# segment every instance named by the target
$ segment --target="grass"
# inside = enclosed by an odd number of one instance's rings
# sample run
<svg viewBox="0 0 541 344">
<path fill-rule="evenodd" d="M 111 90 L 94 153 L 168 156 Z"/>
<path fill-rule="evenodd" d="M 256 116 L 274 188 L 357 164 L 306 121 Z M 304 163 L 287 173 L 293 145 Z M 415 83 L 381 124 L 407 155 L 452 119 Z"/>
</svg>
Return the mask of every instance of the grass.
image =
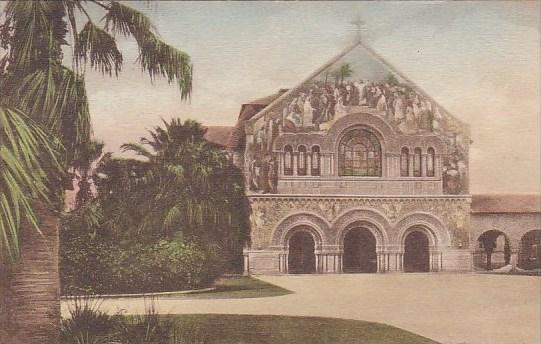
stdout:
<svg viewBox="0 0 541 344">
<path fill-rule="evenodd" d="M 145 313 L 141 315 L 123 316 L 119 313 L 110 316 L 99 310 L 100 303 L 87 298 L 80 298 L 70 310 L 71 317 L 63 320 L 61 324 L 61 344 L 217 344 L 276 344 L 280 343 L 341 344 L 439 344 L 432 340 L 392 326 L 364 321 L 316 317 L 300 317 L 273 315 L 244 315 L 212 314 L 158 315 L 153 303 L 147 305 Z"/>
<path fill-rule="evenodd" d="M 173 319 L 182 336 L 187 342 L 211 344 L 233 344 L 241 343 L 276 344 L 280 343 L 343 344 L 438 344 L 435 341 L 398 328 L 387 325 L 355 320 L 314 317 L 298 317 L 267 315 L 233 315 L 202 314 L 198 315 L 165 316 L 169 320 Z"/>
<path fill-rule="evenodd" d="M 217 281 L 215 285 L 216 289 L 211 291 L 198 293 L 182 294 L 175 294 L 160 296 L 160 298 L 191 299 L 230 299 L 249 298 L 270 297 L 290 294 L 291 291 L 263 281 L 254 278 L 243 276 L 237 276 L 233 277 L 225 277 Z"/>
</svg>

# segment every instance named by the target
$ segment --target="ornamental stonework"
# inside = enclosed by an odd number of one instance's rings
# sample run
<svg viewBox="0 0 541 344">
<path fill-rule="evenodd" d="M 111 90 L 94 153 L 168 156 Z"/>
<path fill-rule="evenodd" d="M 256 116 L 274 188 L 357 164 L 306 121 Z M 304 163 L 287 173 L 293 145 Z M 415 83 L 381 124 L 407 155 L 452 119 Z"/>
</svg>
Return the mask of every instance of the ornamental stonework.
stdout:
<svg viewBox="0 0 541 344">
<path fill-rule="evenodd" d="M 390 225 L 389 231 L 394 232 L 396 225 L 407 216 L 420 213 L 430 215 L 439 220 L 445 227 L 449 234 L 451 246 L 456 248 L 469 247 L 470 201 L 468 197 L 458 197 L 454 198 L 440 197 L 368 198 L 349 197 L 283 196 L 251 196 L 250 201 L 252 212 L 251 218 L 252 232 L 252 249 L 259 249 L 267 247 L 271 244 L 274 233 L 284 220 L 293 215 L 305 213 L 312 214 L 328 222 L 331 226 L 329 230 L 333 232 L 341 230 L 341 228 L 333 228 L 333 224 L 344 214 L 353 209 L 367 209 L 381 214 Z M 397 233 L 386 233 L 392 238 Z M 334 237 L 336 233 L 328 233 L 330 237 Z"/>
</svg>

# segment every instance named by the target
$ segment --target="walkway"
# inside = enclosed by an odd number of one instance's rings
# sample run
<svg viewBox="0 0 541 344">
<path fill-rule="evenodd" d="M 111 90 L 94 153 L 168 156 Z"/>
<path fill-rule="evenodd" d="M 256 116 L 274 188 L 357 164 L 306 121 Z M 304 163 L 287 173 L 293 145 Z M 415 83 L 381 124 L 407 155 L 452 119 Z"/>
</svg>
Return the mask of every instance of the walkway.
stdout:
<svg viewBox="0 0 541 344">
<path fill-rule="evenodd" d="M 537 344 L 541 342 L 541 279 L 537 277 L 464 274 L 344 274 L 340 275 L 264 276 L 262 280 L 275 284 L 295 292 L 295 294 L 276 297 L 251 299 L 193 300 L 165 298 L 158 299 L 155 303 L 159 312 L 165 314 L 208 313 L 272 314 L 335 317 L 380 322 L 398 327 L 444 343 L 461 344 Z M 144 299 L 108 299 L 103 302 L 102 309 L 112 312 L 123 310 L 128 313 L 140 313 L 144 311 Z M 65 302 L 62 311 L 66 312 Z"/>
</svg>

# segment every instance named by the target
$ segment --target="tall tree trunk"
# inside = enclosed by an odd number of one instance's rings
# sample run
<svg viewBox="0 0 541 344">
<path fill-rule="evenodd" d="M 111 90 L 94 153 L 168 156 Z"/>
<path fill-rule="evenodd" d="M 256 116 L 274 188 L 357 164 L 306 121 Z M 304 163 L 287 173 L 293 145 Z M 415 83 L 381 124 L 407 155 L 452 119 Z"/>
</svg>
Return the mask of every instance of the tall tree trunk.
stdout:
<svg viewBox="0 0 541 344">
<path fill-rule="evenodd" d="M 8 276 L 7 307 L 7 325 L 5 329 L 8 339 L 0 340 L 0 344 L 54 344 L 59 343 L 60 308 L 59 253 L 59 233 L 60 219 L 58 214 L 40 203 L 36 203 L 34 208 L 38 217 L 39 225 L 42 234 L 38 233 L 35 228 L 28 224 L 23 225 L 20 232 L 21 252 L 19 260 L 10 267 Z M 1 322 L 0 328 L 4 326 Z"/>
</svg>

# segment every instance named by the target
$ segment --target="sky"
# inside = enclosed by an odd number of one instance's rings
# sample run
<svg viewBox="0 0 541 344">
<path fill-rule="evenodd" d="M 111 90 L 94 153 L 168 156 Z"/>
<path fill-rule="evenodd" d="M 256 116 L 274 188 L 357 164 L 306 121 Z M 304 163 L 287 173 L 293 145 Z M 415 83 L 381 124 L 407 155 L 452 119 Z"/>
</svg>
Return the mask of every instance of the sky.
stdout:
<svg viewBox="0 0 541 344">
<path fill-rule="evenodd" d="M 470 148 L 470 189 L 472 193 L 524 193 L 541 191 L 540 154 L 540 6 L 538 1 L 458 2 L 231 2 L 156 2 L 124 2 L 146 13 L 155 24 L 163 40 L 189 54 L 194 64 L 193 93 L 189 102 L 181 102 L 179 91 L 161 80 L 151 84 L 135 62 L 137 51 L 135 43 L 129 40 L 119 39 L 125 62 L 123 71 L 118 78 L 105 77 L 88 70 L 86 78 L 95 136 L 105 142 L 108 150 L 118 152 L 119 144 L 136 141 L 163 118 L 179 117 L 196 119 L 205 125 L 234 125 L 242 103 L 274 93 L 279 89 L 293 87 L 350 44 L 355 34 L 351 21 L 359 17 L 364 21 L 363 40 L 454 115 L 470 125 L 473 143 Z M 90 12 L 94 16 L 99 16 L 101 11 L 97 7 Z"/>
</svg>

